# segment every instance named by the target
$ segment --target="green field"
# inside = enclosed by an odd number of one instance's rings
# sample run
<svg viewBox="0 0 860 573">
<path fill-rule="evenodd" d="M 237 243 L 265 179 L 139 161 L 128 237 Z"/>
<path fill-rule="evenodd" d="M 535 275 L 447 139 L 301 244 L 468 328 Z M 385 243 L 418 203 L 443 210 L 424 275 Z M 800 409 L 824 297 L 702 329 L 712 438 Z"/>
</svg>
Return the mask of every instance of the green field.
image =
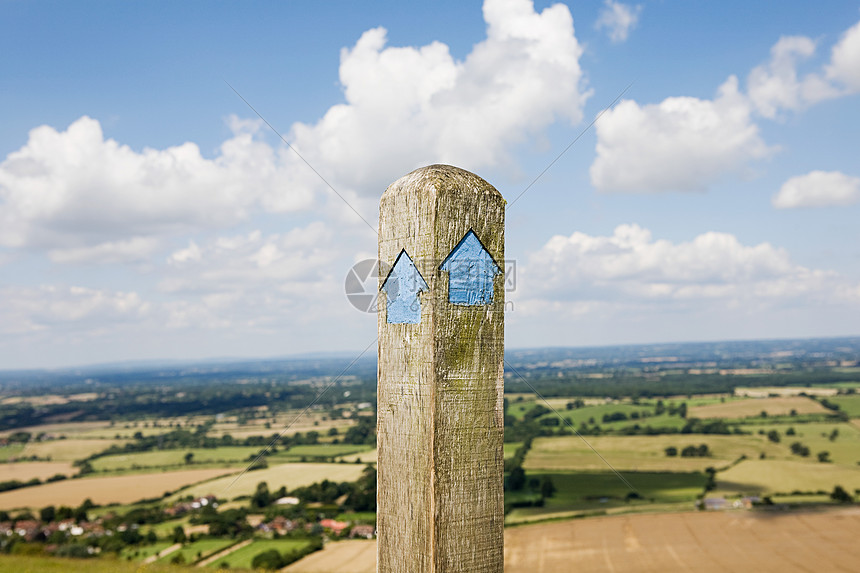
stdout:
<svg viewBox="0 0 860 573">
<path fill-rule="evenodd" d="M 171 467 L 193 468 L 223 466 L 241 466 L 247 461 L 249 457 L 257 454 L 261 448 L 248 446 L 233 446 L 214 448 L 194 448 L 178 450 L 166 450 L 113 455 L 95 459 L 91 463 L 95 471 L 115 471 Z M 192 463 L 187 465 L 183 459 L 189 453 L 193 454 Z"/>
<path fill-rule="evenodd" d="M 552 497 L 545 499 L 544 507 L 521 507 L 512 509 L 505 521 L 511 523 L 547 518 L 553 515 L 579 511 L 595 511 L 641 503 L 636 500 L 629 502 L 624 500 L 633 490 L 611 471 L 596 472 L 528 472 L 528 478 L 549 476 L 557 490 Z M 671 503 L 692 502 L 702 493 L 707 477 L 701 472 L 676 473 L 672 472 L 622 472 L 623 476 L 643 500 L 652 503 Z M 506 495 L 506 504 L 523 497 L 528 498 L 529 493 Z"/>
<path fill-rule="evenodd" d="M 319 458 L 331 458 L 368 452 L 374 449 L 373 445 L 339 444 L 318 444 L 314 445 L 298 445 L 290 447 L 288 450 L 281 450 L 270 456 L 269 461 L 297 461 L 302 458 L 310 459 Z"/>
<path fill-rule="evenodd" d="M 504 459 L 508 459 L 513 457 L 518 449 L 522 446 L 522 442 L 513 442 L 509 443 L 504 443 L 503 449 L 503 453 Z"/>
<path fill-rule="evenodd" d="M 3 446 L 0 446 L 0 461 L 5 461 L 11 458 L 16 457 L 20 455 L 24 448 L 23 444 L 14 443 Z"/>
<path fill-rule="evenodd" d="M 163 557 L 158 561 L 171 562 L 180 555 L 183 563 L 188 564 L 194 563 L 228 547 L 238 542 L 238 540 L 222 539 L 200 539 L 189 544 L 183 545 L 182 548 Z"/>
<path fill-rule="evenodd" d="M 845 395 L 835 396 L 828 398 L 829 401 L 836 404 L 841 408 L 839 409 L 853 418 L 860 418 L 860 394 L 855 394 L 853 395 Z"/>
<path fill-rule="evenodd" d="M 125 560 L 142 561 L 151 556 L 160 552 L 174 544 L 170 541 L 163 541 L 152 544 L 141 546 L 131 546 L 127 547 L 120 553 L 120 557 Z"/>
<path fill-rule="evenodd" d="M 254 557 L 259 554 L 271 549 L 275 549 L 282 553 L 301 549 L 307 546 L 309 542 L 305 540 L 297 539 L 282 539 L 278 540 L 257 540 L 252 543 L 233 552 L 209 564 L 209 567 L 219 568 L 223 563 L 227 563 L 230 569 L 241 568 L 250 568 Z"/>
<path fill-rule="evenodd" d="M 717 475 L 717 488 L 711 495 L 728 495 L 769 493 L 773 492 L 788 493 L 795 491 L 812 492 L 820 491 L 831 492 L 835 485 L 840 485 L 850 492 L 860 487 L 860 466 L 849 467 L 835 464 L 826 464 L 787 460 L 747 460 Z"/>
<path fill-rule="evenodd" d="M 342 513 L 336 516 L 335 520 L 355 523 L 376 524 L 376 512 L 370 511 L 365 512 L 356 512 Z"/>
<path fill-rule="evenodd" d="M 773 444 L 761 435 L 698 435 L 670 434 L 654 436 L 587 436 L 584 441 L 578 437 L 547 437 L 535 439 L 523 465 L 526 470 L 551 470 L 556 471 L 607 470 L 607 463 L 618 470 L 633 471 L 659 471 L 682 472 L 701 471 L 710 466 L 717 467 L 728 465 L 744 455 L 750 458 L 758 458 L 762 451 L 769 457 L 785 456 L 788 449 L 788 444 Z M 666 447 L 673 446 L 680 450 L 689 445 L 697 446 L 704 443 L 711 449 L 711 456 L 702 458 L 668 457 L 665 453 Z M 586 441 L 604 457 L 605 462 L 587 445 Z"/>
<path fill-rule="evenodd" d="M 93 559 L 66 559 L 33 555 L 21 556 L 0 554 L 0 571 L 5 571 L 17 573 L 188 573 L 189 568 L 158 563 L 143 565 L 139 563 L 116 559 L 105 558 Z"/>
<path fill-rule="evenodd" d="M 854 466 L 860 461 L 860 429 L 848 423 L 809 423 L 787 425 L 781 424 L 747 426 L 744 430 L 757 432 L 761 430 L 767 432 L 774 430 L 778 432 L 781 440 L 779 446 L 781 451 L 773 453 L 769 452 L 767 458 L 800 461 L 804 460 L 810 463 L 817 463 L 817 453 L 824 451 L 829 452 L 832 463 Z M 810 450 L 810 456 L 806 459 L 791 454 L 790 445 L 794 442 L 799 442 L 807 446 Z M 795 436 L 785 435 L 789 427 L 794 428 Z M 839 434 L 831 442 L 830 435 L 835 429 Z"/>
</svg>

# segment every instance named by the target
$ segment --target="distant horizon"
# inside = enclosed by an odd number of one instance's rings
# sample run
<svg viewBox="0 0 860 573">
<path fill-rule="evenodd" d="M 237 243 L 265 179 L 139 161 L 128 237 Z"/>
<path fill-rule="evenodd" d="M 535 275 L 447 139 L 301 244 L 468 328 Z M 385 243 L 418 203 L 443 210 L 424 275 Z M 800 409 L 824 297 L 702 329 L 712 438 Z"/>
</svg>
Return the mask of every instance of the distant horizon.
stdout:
<svg viewBox="0 0 860 573">
<path fill-rule="evenodd" d="M 223 364 L 234 364 L 246 362 L 260 363 L 267 362 L 325 359 L 363 360 L 371 358 L 376 359 L 376 350 L 369 349 L 362 356 L 359 349 L 353 353 L 349 351 L 326 351 L 264 356 L 215 356 L 195 358 L 166 358 L 136 359 L 63 365 L 54 367 L 8 368 L 0 368 L 0 374 L 35 372 L 58 372 L 78 370 L 103 369 L 109 372 L 111 368 L 124 369 L 139 367 L 144 370 L 147 366 L 181 366 Z M 584 345 L 554 345 L 506 347 L 505 352 L 517 352 L 535 350 L 578 350 L 661 346 L 668 345 L 679 346 L 703 344 L 788 342 L 797 341 L 832 340 L 846 339 L 860 341 L 860 334 L 850 335 L 795 337 L 749 338 L 681 341 L 669 341 L 634 343 Z"/>
</svg>

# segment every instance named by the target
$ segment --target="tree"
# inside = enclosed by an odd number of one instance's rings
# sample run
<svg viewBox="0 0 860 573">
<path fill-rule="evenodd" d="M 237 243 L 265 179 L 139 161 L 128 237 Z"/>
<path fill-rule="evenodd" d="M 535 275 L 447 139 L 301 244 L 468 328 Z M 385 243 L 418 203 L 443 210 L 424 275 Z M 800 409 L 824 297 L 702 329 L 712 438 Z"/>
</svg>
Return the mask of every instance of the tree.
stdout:
<svg viewBox="0 0 860 573">
<path fill-rule="evenodd" d="M 193 452 L 189 452 L 184 455 L 184 463 L 187 465 L 191 464 L 194 456 Z"/>
<path fill-rule="evenodd" d="M 271 549 L 260 553 L 255 556 L 252 561 L 252 567 L 256 569 L 277 570 L 284 566 L 284 560 L 280 553 L 275 549 Z"/>
<path fill-rule="evenodd" d="M 767 437 L 771 442 L 775 443 L 779 443 L 780 441 L 780 436 L 778 431 L 776 430 L 771 430 L 767 433 Z"/>
<path fill-rule="evenodd" d="M 187 539 L 184 529 L 181 525 L 176 525 L 173 530 L 172 539 L 173 543 L 184 543 Z"/>
<path fill-rule="evenodd" d="M 49 523 L 55 520 L 56 512 L 54 505 L 50 505 L 45 507 L 40 510 L 40 520 L 44 523 Z"/>
<path fill-rule="evenodd" d="M 831 441 L 835 441 L 839 435 L 839 430 L 835 428 L 831 433 L 829 437 L 830 442 Z"/>
<path fill-rule="evenodd" d="M 665 452 L 666 456 L 672 457 L 677 456 L 678 452 L 677 448 L 673 446 L 672 446 L 665 448 Z"/>
<path fill-rule="evenodd" d="M 268 488 L 267 482 L 260 482 L 257 486 L 256 490 L 251 499 L 251 507 L 256 508 L 264 508 L 271 504 L 273 500 Z"/>
<path fill-rule="evenodd" d="M 513 491 L 517 491 L 521 490 L 524 486 L 526 482 L 526 477 L 525 472 L 521 466 L 515 466 L 511 471 L 508 479 L 508 483 L 509 489 Z"/>
<path fill-rule="evenodd" d="M 553 496 L 556 491 L 556 488 L 553 483 L 552 479 L 548 476 L 543 476 L 540 487 L 541 496 L 544 498 L 548 498 Z"/>
<path fill-rule="evenodd" d="M 789 427 L 785 434 L 788 436 L 792 436 L 796 435 L 796 433 L 793 427 Z"/>
<path fill-rule="evenodd" d="M 835 501 L 841 503 L 849 503 L 853 501 L 853 498 L 841 485 L 835 486 L 833 491 L 830 495 L 830 498 Z"/>
<path fill-rule="evenodd" d="M 819 462 L 824 463 L 828 463 L 831 461 L 829 458 L 830 455 L 828 451 L 820 451 L 822 452 L 818 452 L 817 457 Z"/>
<path fill-rule="evenodd" d="M 686 402 L 682 402 L 678 409 L 678 415 L 682 418 L 686 418 L 687 416 L 687 406 Z"/>
</svg>

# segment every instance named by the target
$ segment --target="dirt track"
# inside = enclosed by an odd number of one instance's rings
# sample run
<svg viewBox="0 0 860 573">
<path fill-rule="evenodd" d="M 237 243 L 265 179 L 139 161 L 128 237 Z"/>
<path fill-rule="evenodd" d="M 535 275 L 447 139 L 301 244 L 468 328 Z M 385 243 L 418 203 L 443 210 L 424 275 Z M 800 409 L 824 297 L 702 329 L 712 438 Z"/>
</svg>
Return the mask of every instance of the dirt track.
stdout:
<svg viewBox="0 0 860 573">
<path fill-rule="evenodd" d="M 639 515 L 584 519 L 509 528 L 505 530 L 505 572 L 510 573 L 597 573 L 752 572 L 756 573 L 829 572 L 857 572 L 860 561 L 860 508 L 822 513 L 695 512 L 676 514 Z M 291 573 L 375 573 L 375 543 L 371 541 L 348 541 L 329 544 L 324 551 L 312 555 L 285 569 Z"/>
</svg>

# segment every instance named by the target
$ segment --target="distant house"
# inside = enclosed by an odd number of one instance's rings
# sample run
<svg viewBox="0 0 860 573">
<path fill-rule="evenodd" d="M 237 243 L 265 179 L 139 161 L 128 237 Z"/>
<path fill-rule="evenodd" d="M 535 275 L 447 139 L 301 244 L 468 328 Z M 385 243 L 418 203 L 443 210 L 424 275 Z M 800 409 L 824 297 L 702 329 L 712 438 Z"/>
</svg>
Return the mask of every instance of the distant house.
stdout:
<svg viewBox="0 0 860 573">
<path fill-rule="evenodd" d="M 709 510 L 722 510 L 727 508 L 728 504 L 727 500 L 723 497 L 718 497 L 714 498 L 705 498 L 703 501 L 704 509 Z"/>
<path fill-rule="evenodd" d="M 333 519 L 324 519 L 319 522 L 319 525 L 337 535 L 340 535 L 343 531 L 349 527 L 349 523 L 345 522 L 340 522 Z"/>
<path fill-rule="evenodd" d="M 275 502 L 276 505 L 298 505 L 300 502 L 299 498 L 291 496 L 284 497 L 278 498 Z"/>
<path fill-rule="evenodd" d="M 374 525 L 368 525 L 360 524 L 353 527 L 350 533 L 350 538 L 358 538 L 371 539 L 375 536 L 376 532 Z"/>
</svg>

